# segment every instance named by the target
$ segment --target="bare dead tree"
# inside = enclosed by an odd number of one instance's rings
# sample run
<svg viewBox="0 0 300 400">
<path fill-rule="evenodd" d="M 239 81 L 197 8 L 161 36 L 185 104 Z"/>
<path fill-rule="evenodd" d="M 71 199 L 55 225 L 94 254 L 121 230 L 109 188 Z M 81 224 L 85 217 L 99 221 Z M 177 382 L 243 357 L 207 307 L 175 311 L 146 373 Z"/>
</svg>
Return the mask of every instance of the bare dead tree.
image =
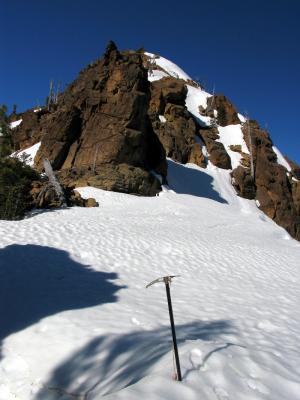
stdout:
<svg viewBox="0 0 300 400">
<path fill-rule="evenodd" d="M 250 167 L 251 175 L 253 179 L 255 178 L 254 175 L 254 167 L 253 152 L 252 137 L 251 130 L 250 119 L 246 112 L 246 123 L 248 140 L 249 144 L 250 162 Z"/>
<path fill-rule="evenodd" d="M 51 106 L 51 105 L 53 102 L 54 91 L 54 87 L 53 80 L 50 81 L 49 91 L 48 102 L 47 107 L 49 111 Z"/>
</svg>

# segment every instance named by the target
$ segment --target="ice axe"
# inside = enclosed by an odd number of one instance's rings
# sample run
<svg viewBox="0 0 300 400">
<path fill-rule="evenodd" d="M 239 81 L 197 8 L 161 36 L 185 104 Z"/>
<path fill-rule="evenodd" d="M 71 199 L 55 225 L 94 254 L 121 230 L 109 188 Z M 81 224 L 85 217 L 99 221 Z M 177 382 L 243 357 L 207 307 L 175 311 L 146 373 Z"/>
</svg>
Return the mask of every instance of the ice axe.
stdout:
<svg viewBox="0 0 300 400">
<path fill-rule="evenodd" d="M 147 288 L 157 283 L 164 282 L 165 284 L 167 297 L 169 313 L 171 327 L 173 343 L 174 352 L 176 365 L 177 375 L 177 379 L 178 381 L 182 381 L 181 371 L 179 358 L 178 351 L 176 336 L 174 320 L 173 313 L 171 298 L 170 290 L 170 286 L 171 280 L 175 277 L 179 277 L 175 275 L 173 276 L 169 276 L 161 277 L 149 283 L 146 287 Z"/>
</svg>

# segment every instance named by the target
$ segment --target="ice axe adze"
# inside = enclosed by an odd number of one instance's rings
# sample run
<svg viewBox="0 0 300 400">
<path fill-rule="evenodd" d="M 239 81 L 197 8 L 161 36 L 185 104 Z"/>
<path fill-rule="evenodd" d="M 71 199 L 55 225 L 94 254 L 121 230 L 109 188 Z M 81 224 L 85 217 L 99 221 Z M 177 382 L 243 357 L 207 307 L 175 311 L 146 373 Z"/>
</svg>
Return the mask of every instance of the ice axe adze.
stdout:
<svg viewBox="0 0 300 400">
<path fill-rule="evenodd" d="M 154 284 L 161 282 L 165 283 L 167 297 L 168 305 L 170 320 L 172 335 L 174 351 L 176 365 L 177 375 L 177 380 L 182 382 L 180 363 L 179 359 L 177 343 L 176 336 L 173 312 L 171 299 L 170 288 L 171 279 L 177 276 L 166 276 L 157 279 L 149 283 L 146 287 L 147 288 Z"/>
</svg>

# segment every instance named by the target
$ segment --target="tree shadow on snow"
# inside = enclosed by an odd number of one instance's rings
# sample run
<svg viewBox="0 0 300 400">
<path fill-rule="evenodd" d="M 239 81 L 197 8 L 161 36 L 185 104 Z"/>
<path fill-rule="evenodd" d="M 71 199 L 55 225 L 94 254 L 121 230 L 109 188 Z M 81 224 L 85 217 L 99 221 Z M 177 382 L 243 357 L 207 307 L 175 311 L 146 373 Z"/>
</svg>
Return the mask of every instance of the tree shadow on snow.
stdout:
<svg viewBox="0 0 300 400">
<path fill-rule="evenodd" d="M 172 347 L 170 327 L 166 326 L 150 331 L 135 331 L 128 334 L 110 334 L 93 339 L 85 346 L 60 365 L 53 371 L 52 376 L 36 396 L 34 400 L 56 399 L 57 394 L 63 394 L 67 393 L 77 398 L 83 399 L 94 398 L 93 395 L 102 396 L 119 390 L 135 383 L 144 378 L 158 360 L 171 351 Z M 179 325 L 176 328 L 178 343 L 180 344 L 190 340 L 212 340 L 222 334 L 231 334 L 234 330 L 229 322 L 225 320 L 207 322 L 195 321 L 189 324 Z"/>
<path fill-rule="evenodd" d="M 28 244 L 30 245 L 11 245 L 0 249 L 0 361 L 1 359 L 1 345 L 4 338 L 11 334 L 26 328 L 43 318 L 66 310 L 79 309 L 117 301 L 116 292 L 124 287 L 118 286 L 109 281 L 117 279 L 117 274 L 96 271 L 71 259 L 67 252 L 54 248 Z"/>
<path fill-rule="evenodd" d="M 220 195 L 213 187 L 213 178 L 204 172 L 175 162 L 175 161 L 168 159 L 168 182 L 170 189 L 174 190 L 176 193 L 193 195 L 194 196 L 207 198 L 222 203 L 227 203 L 227 201 L 223 198 Z"/>
</svg>

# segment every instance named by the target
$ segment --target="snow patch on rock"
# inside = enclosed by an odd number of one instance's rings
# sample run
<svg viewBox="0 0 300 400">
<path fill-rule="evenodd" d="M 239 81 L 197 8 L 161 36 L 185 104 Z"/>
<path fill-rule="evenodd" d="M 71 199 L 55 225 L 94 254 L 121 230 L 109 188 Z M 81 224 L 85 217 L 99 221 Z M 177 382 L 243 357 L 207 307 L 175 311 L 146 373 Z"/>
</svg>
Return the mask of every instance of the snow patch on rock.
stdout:
<svg viewBox="0 0 300 400">
<path fill-rule="evenodd" d="M 220 139 L 216 140 L 223 144 L 227 152 L 231 159 L 232 169 L 234 169 L 240 165 L 241 155 L 239 152 L 232 151 L 229 146 L 237 145 L 241 145 L 241 151 L 245 153 L 249 154 L 249 151 L 245 142 L 244 139 L 241 124 L 236 125 L 230 125 L 223 127 L 219 126 L 218 129 Z"/>
<path fill-rule="evenodd" d="M 165 58 L 160 56 L 156 56 L 155 54 L 147 52 L 143 53 L 150 58 L 153 63 L 153 69 L 155 72 L 155 64 L 164 70 L 167 76 L 171 76 L 175 78 L 186 80 L 192 80 L 190 76 L 186 74 L 183 70 L 174 63 L 171 61 Z"/>
<path fill-rule="evenodd" d="M 15 128 L 21 124 L 23 120 L 21 119 L 19 119 L 19 120 L 11 122 L 10 124 L 10 128 L 13 129 Z"/>
<path fill-rule="evenodd" d="M 289 164 L 284 157 L 277 147 L 273 146 L 273 150 L 275 153 L 277 157 L 277 163 L 283 166 L 287 169 L 288 172 L 291 172 L 291 168 Z"/>
<path fill-rule="evenodd" d="M 16 157 L 22 160 L 25 158 L 26 164 L 33 166 L 34 164 L 34 159 L 40 147 L 41 143 L 40 141 L 32 146 L 21 151 L 14 152 L 11 156 L 12 157 Z"/>
</svg>

